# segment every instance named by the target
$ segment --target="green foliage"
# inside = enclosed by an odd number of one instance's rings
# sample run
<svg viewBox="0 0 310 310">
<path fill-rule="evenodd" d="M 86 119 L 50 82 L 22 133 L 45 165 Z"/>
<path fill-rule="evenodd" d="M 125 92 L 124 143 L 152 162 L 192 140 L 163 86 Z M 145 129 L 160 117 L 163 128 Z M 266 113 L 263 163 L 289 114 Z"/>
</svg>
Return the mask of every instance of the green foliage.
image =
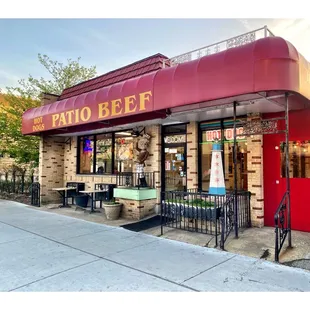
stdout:
<svg viewBox="0 0 310 310">
<path fill-rule="evenodd" d="M 191 199 L 187 200 L 183 199 L 177 200 L 179 199 L 167 199 L 166 201 L 169 203 L 177 203 L 190 206 L 197 207 L 206 208 L 210 208 L 215 206 L 214 202 L 201 199 Z"/>
<path fill-rule="evenodd" d="M 27 79 L 21 79 L 18 83 L 18 87 L 6 87 L 6 93 L 2 93 L 7 104 L 0 102 L 0 152 L 6 152 L 15 158 L 16 162 L 20 164 L 25 163 L 29 163 L 34 166 L 38 166 L 39 156 L 39 137 L 35 136 L 23 136 L 21 132 L 22 116 L 25 111 L 31 108 L 40 106 L 40 97 L 42 93 L 47 93 L 60 95 L 64 89 L 75 85 L 86 80 L 93 78 L 96 74 L 96 67 L 94 66 L 87 68 L 83 66 L 79 63 L 80 59 L 74 60 L 68 59 L 66 64 L 56 61 L 51 60 L 47 55 L 38 54 L 38 59 L 40 63 L 48 72 L 51 77 L 48 79 L 42 78 L 37 79 L 30 75 Z"/>
</svg>

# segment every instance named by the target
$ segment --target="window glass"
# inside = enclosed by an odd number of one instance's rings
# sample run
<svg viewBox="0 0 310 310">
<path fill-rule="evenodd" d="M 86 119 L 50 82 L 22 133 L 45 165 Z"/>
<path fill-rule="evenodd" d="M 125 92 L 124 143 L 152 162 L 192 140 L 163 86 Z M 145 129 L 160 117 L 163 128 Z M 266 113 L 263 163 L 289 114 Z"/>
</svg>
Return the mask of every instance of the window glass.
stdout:
<svg viewBox="0 0 310 310">
<path fill-rule="evenodd" d="M 116 132 L 115 135 L 115 162 L 114 173 L 127 172 L 132 172 L 133 170 L 133 157 L 134 139 L 131 134 L 131 132 Z"/>
<path fill-rule="evenodd" d="M 83 173 L 85 174 L 89 173 L 93 173 L 93 169 L 94 151 L 94 138 L 95 137 L 91 136 L 80 137 L 80 162 L 79 173 Z"/>
<path fill-rule="evenodd" d="M 200 171 L 201 179 L 201 186 L 202 190 L 209 191 L 211 166 L 212 148 L 213 141 L 216 139 L 221 140 L 222 144 L 222 153 L 225 184 L 226 189 L 234 189 L 234 183 L 233 144 L 234 137 L 233 124 L 233 120 L 226 120 L 222 122 L 205 122 L 200 124 L 201 131 L 201 146 L 200 150 L 201 167 Z M 237 188 L 241 190 L 247 190 L 247 185 L 248 181 L 247 176 L 247 146 L 246 137 L 242 136 L 243 128 L 241 127 L 237 127 L 237 163 L 236 167 L 237 171 Z"/>
<path fill-rule="evenodd" d="M 108 133 L 110 134 L 103 134 L 96 136 L 96 173 L 99 174 L 111 174 L 112 172 L 112 133 Z"/>
<path fill-rule="evenodd" d="M 290 178 L 310 178 L 310 141 L 289 141 L 289 174 Z M 285 144 L 283 141 L 280 146 L 281 156 L 281 177 L 285 178 L 286 174 L 286 163 Z"/>
</svg>

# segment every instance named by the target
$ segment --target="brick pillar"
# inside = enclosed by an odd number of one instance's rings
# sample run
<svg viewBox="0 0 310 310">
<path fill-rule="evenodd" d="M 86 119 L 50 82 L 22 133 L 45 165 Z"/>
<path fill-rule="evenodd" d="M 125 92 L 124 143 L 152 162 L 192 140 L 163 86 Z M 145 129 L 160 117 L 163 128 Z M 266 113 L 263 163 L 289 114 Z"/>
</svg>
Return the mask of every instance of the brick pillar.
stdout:
<svg viewBox="0 0 310 310">
<path fill-rule="evenodd" d="M 256 135 L 254 136 L 247 136 L 247 155 L 248 183 L 248 190 L 252 193 L 251 198 L 251 216 L 252 226 L 259 227 L 264 227 L 264 199 L 263 176 L 263 135 Z M 248 116 L 247 120 L 261 119 L 261 115 L 251 115 L 253 116 Z"/>
<path fill-rule="evenodd" d="M 39 172 L 39 180 L 41 187 L 41 203 L 46 203 L 59 202 L 60 200 L 59 193 L 52 191 L 52 188 L 57 187 L 63 187 L 64 185 L 63 181 L 64 177 L 64 144 L 65 138 L 61 137 L 53 137 L 42 136 L 40 142 Z"/>
<path fill-rule="evenodd" d="M 150 134 L 152 136 L 151 141 L 149 147 L 149 156 L 145 163 L 146 164 L 145 171 L 146 172 L 155 172 L 155 187 L 157 190 L 157 195 L 156 212 L 158 212 L 158 207 L 160 203 L 161 181 L 161 154 L 162 150 L 161 141 L 161 125 L 154 125 L 146 127 L 146 133 Z"/>
<path fill-rule="evenodd" d="M 71 137 L 66 137 L 67 143 L 65 143 L 64 148 L 64 182 L 66 183 L 72 181 L 76 181 L 77 161 L 77 139 L 76 135 Z"/>
<path fill-rule="evenodd" d="M 187 188 L 189 189 L 198 188 L 198 168 L 199 170 L 198 163 L 198 123 L 196 122 L 192 122 L 187 125 Z"/>
</svg>

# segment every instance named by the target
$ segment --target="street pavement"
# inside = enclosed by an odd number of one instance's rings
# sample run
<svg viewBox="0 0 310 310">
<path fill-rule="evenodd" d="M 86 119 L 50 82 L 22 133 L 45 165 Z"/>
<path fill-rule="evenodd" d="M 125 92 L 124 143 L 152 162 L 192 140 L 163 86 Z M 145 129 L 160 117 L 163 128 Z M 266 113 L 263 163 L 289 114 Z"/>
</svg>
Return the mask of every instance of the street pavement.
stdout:
<svg viewBox="0 0 310 310">
<path fill-rule="evenodd" d="M 281 291 L 310 291 L 310 272 L 300 269 L 285 266 L 213 249 L 193 245 L 126 230 L 122 228 L 99 224 L 30 208 L 22 204 L 8 201 L 0 200 L 0 292 L 13 291 L 57 292 L 100 291 L 135 291 L 150 292 L 169 291 L 173 292 L 190 291 L 232 292 Z"/>
</svg>

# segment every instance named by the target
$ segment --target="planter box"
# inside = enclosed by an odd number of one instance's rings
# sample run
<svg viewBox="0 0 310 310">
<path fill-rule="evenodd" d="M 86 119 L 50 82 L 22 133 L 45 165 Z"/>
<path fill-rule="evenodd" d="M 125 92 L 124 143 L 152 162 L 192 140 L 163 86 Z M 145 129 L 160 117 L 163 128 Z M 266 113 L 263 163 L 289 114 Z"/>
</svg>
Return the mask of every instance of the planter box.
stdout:
<svg viewBox="0 0 310 310">
<path fill-rule="evenodd" d="M 213 220 L 218 220 L 220 217 L 221 211 L 221 207 L 210 207 L 190 206 L 181 203 L 163 202 L 164 207 L 163 214 L 165 216 L 182 217 L 192 219 L 197 219 L 210 221 Z"/>
<path fill-rule="evenodd" d="M 122 206 L 123 205 L 119 203 L 111 204 L 105 204 L 104 202 L 103 207 L 105 211 L 106 216 L 108 220 L 117 220 L 119 218 Z"/>
</svg>

